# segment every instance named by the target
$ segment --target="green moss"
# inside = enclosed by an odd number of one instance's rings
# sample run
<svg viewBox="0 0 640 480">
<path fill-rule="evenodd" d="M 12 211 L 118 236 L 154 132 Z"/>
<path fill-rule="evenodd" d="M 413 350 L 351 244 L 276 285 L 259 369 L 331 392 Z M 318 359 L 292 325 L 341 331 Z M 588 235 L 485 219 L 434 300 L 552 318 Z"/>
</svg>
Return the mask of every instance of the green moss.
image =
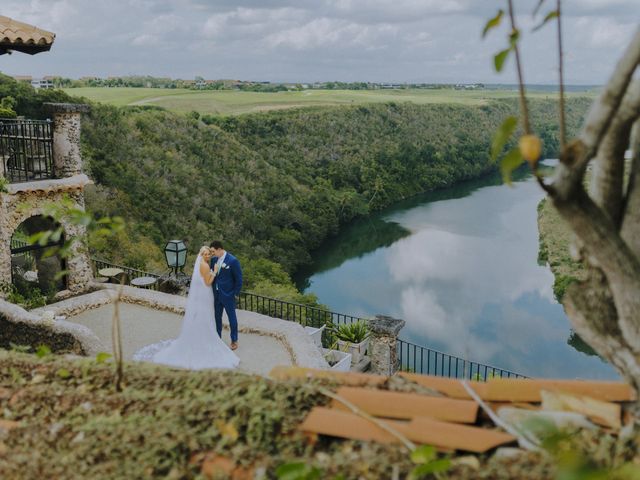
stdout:
<svg viewBox="0 0 640 480">
<path fill-rule="evenodd" d="M 275 468 L 285 463 L 302 462 L 321 470 L 322 478 L 367 479 L 392 478 L 395 471 L 402 479 L 414 468 L 407 452 L 399 446 L 340 440 L 322 437 L 311 443 L 297 428 L 312 407 L 326 404 L 328 400 L 317 387 L 337 388 L 332 382 L 318 380 L 278 381 L 236 372 L 191 372 L 144 364 L 125 364 L 124 392 L 115 392 L 112 365 L 85 359 L 80 360 L 49 355 L 41 359 L 33 355 L 0 350 L 0 419 L 19 421 L 20 426 L 9 431 L 0 442 L 0 478 L 8 480 L 31 478 L 89 478 L 93 479 L 158 478 L 188 479 L 199 478 L 203 453 L 215 452 L 241 465 L 265 469 L 268 478 L 275 478 Z M 455 457 L 446 479 L 494 479 L 549 480 L 557 476 L 551 457 L 529 452 L 518 457 L 498 459 L 488 455 L 479 456 L 481 468 L 477 470 L 457 464 Z M 637 450 L 637 441 L 618 445 L 615 437 L 599 433 L 596 438 L 576 436 L 576 447 L 585 452 L 595 452 L 593 465 L 605 467 L 629 460 Z M 392 378 L 383 389 L 422 392 L 424 388 L 400 378 Z"/>
<path fill-rule="evenodd" d="M 538 208 L 539 245 L 538 263 L 549 265 L 555 277 L 553 289 L 556 298 L 560 303 L 570 284 L 584 279 L 585 271 L 582 264 L 572 259 L 569 251 L 572 240 L 572 235 L 569 229 L 560 216 L 551 202 L 545 199 L 541 201 Z"/>
</svg>

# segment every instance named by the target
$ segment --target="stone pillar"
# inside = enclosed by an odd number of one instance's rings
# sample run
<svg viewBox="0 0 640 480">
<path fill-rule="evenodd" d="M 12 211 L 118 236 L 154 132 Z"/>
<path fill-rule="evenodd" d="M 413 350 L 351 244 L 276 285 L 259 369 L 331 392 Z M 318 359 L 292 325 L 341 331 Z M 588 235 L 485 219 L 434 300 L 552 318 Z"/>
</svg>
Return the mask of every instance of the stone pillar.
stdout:
<svg viewBox="0 0 640 480">
<path fill-rule="evenodd" d="M 397 350 L 397 339 L 399 331 L 404 327 L 406 321 L 386 316 L 378 315 L 368 321 L 368 327 L 371 334 L 369 348 L 369 353 L 371 360 L 370 372 L 374 374 L 387 375 L 393 375 L 399 369 Z"/>
<path fill-rule="evenodd" d="M 75 238 L 68 255 L 66 261 L 68 273 L 67 284 L 67 289 L 73 293 L 78 293 L 87 290 L 94 277 L 88 248 L 85 240 L 86 236 L 86 228 L 82 225 L 77 225 L 63 222 L 63 226 L 66 238 Z M 84 200 L 81 195 L 80 198 L 76 198 L 77 206 L 84 210 Z"/>
<path fill-rule="evenodd" d="M 89 106 L 81 104 L 55 103 L 45 103 L 44 108 L 53 115 L 53 147 L 54 169 L 56 177 L 63 178 L 70 177 L 82 173 L 82 162 L 80 148 L 81 114 L 89 111 Z"/>
</svg>

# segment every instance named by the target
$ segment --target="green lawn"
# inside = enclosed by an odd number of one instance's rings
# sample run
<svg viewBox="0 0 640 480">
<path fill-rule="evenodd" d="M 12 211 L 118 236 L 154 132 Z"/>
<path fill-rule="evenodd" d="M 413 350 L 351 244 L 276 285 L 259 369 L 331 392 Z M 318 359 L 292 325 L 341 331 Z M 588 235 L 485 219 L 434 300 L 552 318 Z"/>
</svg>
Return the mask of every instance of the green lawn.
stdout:
<svg viewBox="0 0 640 480">
<path fill-rule="evenodd" d="M 468 105 L 480 105 L 492 99 L 503 98 L 514 98 L 518 92 L 511 90 L 493 90 L 461 91 L 448 89 L 428 90 L 421 89 L 403 90 L 370 90 L 364 91 L 342 90 L 311 90 L 295 92 L 262 93 L 226 90 L 222 91 L 197 91 L 185 89 L 125 88 L 90 88 L 64 89 L 68 93 L 75 96 L 84 96 L 91 100 L 120 106 L 131 105 L 154 105 L 178 112 L 196 111 L 203 113 L 230 115 L 269 110 L 308 106 L 329 105 L 343 105 L 390 102 L 412 102 L 418 104 L 443 103 L 458 103 Z M 530 98 L 552 98 L 553 94 L 545 92 L 532 92 Z M 581 93 L 576 95 L 590 95 Z"/>
</svg>

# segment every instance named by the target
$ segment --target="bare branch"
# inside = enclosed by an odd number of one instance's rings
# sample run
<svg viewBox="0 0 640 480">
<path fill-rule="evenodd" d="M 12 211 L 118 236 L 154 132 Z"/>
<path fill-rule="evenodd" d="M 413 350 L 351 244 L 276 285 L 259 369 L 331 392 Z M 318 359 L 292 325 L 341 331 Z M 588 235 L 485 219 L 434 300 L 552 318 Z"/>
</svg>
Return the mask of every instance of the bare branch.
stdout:
<svg viewBox="0 0 640 480">
<path fill-rule="evenodd" d="M 581 183 L 587 163 L 594 157 L 598 149 L 599 145 L 620 105 L 633 74 L 640 62 L 640 27 L 617 65 L 611 77 L 598 98 L 592 105 L 579 138 L 567 145 L 560 154 L 560 163 L 557 167 L 551 184 L 548 184 L 546 190 L 558 200 L 565 201 L 570 198 L 576 189 L 582 189 Z"/>
<path fill-rule="evenodd" d="M 564 88 L 563 55 L 562 30 L 562 23 L 561 0 L 557 0 L 557 36 L 559 64 L 559 101 L 560 145 L 561 149 L 563 149 L 566 143 L 566 130 L 565 111 Z"/>
<path fill-rule="evenodd" d="M 619 225 L 622 217 L 623 197 L 624 154 L 629 145 L 630 134 L 632 125 L 640 115 L 640 79 L 631 83 L 624 98 L 599 147 L 593 168 L 591 195 L 596 203 L 612 220 L 614 224 Z"/>
<path fill-rule="evenodd" d="M 523 124 L 524 133 L 528 134 L 531 132 L 524 82 L 521 62 L 518 44 L 517 40 L 513 46 L 515 56 L 519 90 L 520 105 Z M 518 32 L 517 28 L 516 28 L 513 4 L 512 0 L 508 0 L 508 8 L 511 26 L 512 28 L 512 35 Z"/>
<path fill-rule="evenodd" d="M 634 72 L 640 63 L 640 29 L 639 27 L 633 38 L 616 67 L 607 84 L 590 110 L 586 120 L 584 128 L 580 135 L 580 139 L 587 149 L 585 162 L 594 156 L 599 144 L 622 100 Z"/>
<path fill-rule="evenodd" d="M 632 155 L 631 167 L 625 202 L 621 231 L 621 236 L 635 254 L 640 258 L 640 120 L 637 120 L 634 125 L 631 137 Z"/>
</svg>

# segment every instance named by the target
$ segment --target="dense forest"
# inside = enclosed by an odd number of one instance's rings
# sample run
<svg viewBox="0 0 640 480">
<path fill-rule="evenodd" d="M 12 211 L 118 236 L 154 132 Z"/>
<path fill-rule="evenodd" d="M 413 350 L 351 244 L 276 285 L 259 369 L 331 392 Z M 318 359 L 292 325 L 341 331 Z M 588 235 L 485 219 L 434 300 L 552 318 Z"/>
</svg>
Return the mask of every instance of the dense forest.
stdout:
<svg viewBox="0 0 640 480">
<path fill-rule="evenodd" d="M 96 254 L 140 268 L 161 267 L 161 248 L 168 239 L 176 237 L 188 240 L 192 252 L 205 242 L 220 237 L 243 261 L 250 289 L 299 301 L 308 301 L 297 294 L 288 276 L 310 260 L 310 252 L 344 223 L 418 193 L 447 186 L 495 170 L 488 157 L 491 135 L 506 115 L 517 111 L 516 100 L 493 101 L 485 106 L 390 104 L 318 107 L 227 117 L 181 115 L 155 108 L 133 107 L 120 108 L 95 104 L 82 123 L 82 147 L 87 170 L 97 185 L 87 191 L 87 208 L 97 215 L 123 215 L 128 229 L 113 240 L 92 246 Z M 0 80 L 0 98 L 11 96 L 16 113 L 30 117 L 43 117 L 40 106 L 43 101 L 80 101 L 57 91 L 37 92 L 4 76 Z M 534 125 L 544 142 L 546 156 L 554 156 L 557 149 L 556 102 L 539 100 L 530 102 Z M 591 101 L 577 98 L 568 102 L 567 114 L 570 131 L 575 131 Z"/>
</svg>

